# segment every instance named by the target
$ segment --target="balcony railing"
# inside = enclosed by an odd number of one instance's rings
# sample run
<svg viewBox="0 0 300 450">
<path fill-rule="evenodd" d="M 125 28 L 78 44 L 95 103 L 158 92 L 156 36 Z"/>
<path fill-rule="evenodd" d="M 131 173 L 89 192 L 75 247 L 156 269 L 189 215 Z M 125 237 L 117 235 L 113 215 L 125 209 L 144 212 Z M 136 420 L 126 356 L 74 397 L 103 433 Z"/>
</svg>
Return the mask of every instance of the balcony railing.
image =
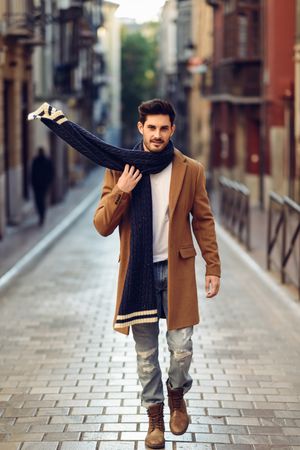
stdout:
<svg viewBox="0 0 300 450">
<path fill-rule="evenodd" d="M 4 13 L 1 28 L 1 34 L 5 36 L 10 37 L 23 38 L 32 37 L 34 32 L 34 20 L 32 14 L 20 12 L 18 13 Z"/>
<path fill-rule="evenodd" d="M 237 101 L 250 101 L 259 101 L 260 94 L 261 90 L 260 86 L 261 68 L 260 62 L 259 61 L 255 63 L 227 63 L 221 64 L 212 68 L 210 66 L 202 78 L 201 90 L 203 95 L 208 96 L 217 97 L 227 96 L 227 97 Z"/>
<path fill-rule="evenodd" d="M 300 268 L 299 255 L 300 233 L 300 205 L 296 203 L 286 196 L 281 197 L 274 192 L 270 192 L 269 199 L 267 246 L 267 270 L 276 269 L 280 272 L 282 283 L 290 282 L 298 287 L 298 297 L 300 300 Z"/>
</svg>

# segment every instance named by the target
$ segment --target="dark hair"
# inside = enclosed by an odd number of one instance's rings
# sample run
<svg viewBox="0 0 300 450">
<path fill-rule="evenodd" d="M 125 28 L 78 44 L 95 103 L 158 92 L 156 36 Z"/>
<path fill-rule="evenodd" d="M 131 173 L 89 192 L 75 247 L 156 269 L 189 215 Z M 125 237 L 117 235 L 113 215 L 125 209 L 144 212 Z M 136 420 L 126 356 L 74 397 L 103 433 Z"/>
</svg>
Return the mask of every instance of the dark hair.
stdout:
<svg viewBox="0 0 300 450">
<path fill-rule="evenodd" d="M 147 101 L 141 103 L 138 108 L 139 116 L 139 120 L 143 125 L 146 120 L 148 115 L 155 115 L 159 114 L 168 115 L 170 119 L 172 126 L 174 122 L 176 114 L 175 110 L 173 106 L 169 101 L 155 98 L 151 100 Z"/>
</svg>

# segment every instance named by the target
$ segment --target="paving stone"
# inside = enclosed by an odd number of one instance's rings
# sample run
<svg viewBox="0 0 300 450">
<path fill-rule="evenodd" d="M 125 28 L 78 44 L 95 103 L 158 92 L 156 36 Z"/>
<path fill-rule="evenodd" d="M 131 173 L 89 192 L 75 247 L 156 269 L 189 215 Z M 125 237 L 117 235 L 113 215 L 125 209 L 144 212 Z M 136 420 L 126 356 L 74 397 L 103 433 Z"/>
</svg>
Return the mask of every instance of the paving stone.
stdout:
<svg viewBox="0 0 300 450">
<path fill-rule="evenodd" d="M 22 450 L 57 450 L 59 443 L 57 442 L 37 442 L 39 443 L 33 442 L 27 442 L 22 445 Z M 1 446 L 0 449 L 1 450 Z"/>
<path fill-rule="evenodd" d="M 63 408 L 56 407 L 52 408 L 39 408 L 37 412 L 37 415 L 40 416 L 49 416 L 60 415 L 58 416 L 64 415 L 68 415 L 68 414 L 70 410 L 69 408 Z"/>
<path fill-rule="evenodd" d="M 58 416 L 60 415 L 51 417 L 50 422 L 48 423 L 59 424 L 80 423 L 82 423 L 84 419 L 84 416 Z"/>
<path fill-rule="evenodd" d="M 103 431 L 137 431 L 137 424 L 131 423 L 104 423 L 103 426 Z M 145 423 L 144 426 L 145 424 L 148 428 L 148 424 Z M 144 424 L 140 424 L 140 426 L 142 425 Z"/>
<path fill-rule="evenodd" d="M 43 436 L 43 441 L 51 441 L 74 440 L 79 440 L 80 436 L 80 433 L 76 432 L 72 432 L 66 431 L 64 432 L 53 432 L 45 433 L 44 438 Z"/>
<path fill-rule="evenodd" d="M 138 441 L 137 450 L 149 450 L 149 447 L 145 447 L 145 445 L 144 440 L 142 441 Z M 170 442 L 166 441 L 165 444 L 164 450 L 173 450 L 173 442 Z M 176 443 L 174 443 L 175 449 L 176 450 Z"/>
<path fill-rule="evenodd" d="M 215 446 L 215 450 L 253 450 L 253 446 L 251 445 L 246 445 L 248 444 L 242 445 L 238 445 L 228 444 L 230 445 L 224 444 L 216 444 Z"/>
<path fill-rule="evenodd" d="M 248 434 L 248 431 L 246 427 L 245 426 L 237 425 L 213 425 L 212 424 L 211 429 L 213 433 L 240 434 Z"/>
<path fill-rule="evenodd" d="M 87 415 L 86 418 L 85 423 L 115 423 L 119 421 L 119 416 L 117 415 Z"/>
<path fill-rule="evenodd" d="M 83 432 L 82 439 L 85 440 L 95 440 L 99 441 L 106 440 L 114 441 L 118 440 L 118 433 L 116 432 L 85 432 L 84 434 Z"/>
<path fill-rule="evenodd" d="M 135 443 L 133 442 L 115 442 L 113 445 L 114 446 L 114 450 L 134 450 L 135 446 Z M 100 450 L 112 450 L 112 443 L 111 441 L 107 442 L 102 441 L 100 444 L 99 449 Z M 144 444 L 144 449 L 142 450 L 145 450 L 145 446 Z"/>
<path fill-rule="evenodd" d="M 227 434 L 212 434 L 210 433 L 206 434 L 202 434 L 196 433 L 195 436 L 197 442 L 202 442 L 221 443 L 229 443 L 230 441 L 229 435 Z"/>
<path fill-rule="evenodd" d="M 269 440 L 268 436 L 264 435 L 232 435 L 233 442 L 237 444 L 269 444 Z"/>
<path fill-rule="evenodd" d="M 206 416 L 191 416 L 191 423 L 200 424 L 223 424 L 225 423 L 225 419 L 224 417 Z"/>
<path fill-rule="evenodd" d="M 31 417 L 35 415 L 37 410 L 32 408 L 14 408 L 8 407 L 8 409 L 7 407 L 3 416 L 6 417 L 14 417 L 14 418 L 18 417 L 22 417 L 26 416 L 26 417 L 30 416 Z"/>
<path fill-rule="evenodd" d="M 41 441 L 43 437 L 43 433 L 34 433 L 29 432 L 25 433 L 11 433 L 3 435 L 3 439 L 0 440 L 9 441 L 17 441 L 15 442 L 30 441 L 37 442 Z"/>
<path fill-rule="evenodd" d="M 97 444 L 97 442 L 96 441 L 92 442 L 78 442 L 75 441 L 71 442 L 63 442 L 60 449 L 63 450 L 96 450 Z"/>
<path fill-rule="evenodd" d="M 12 443 L 4 442 L 0 442 L 0 450 L 20 450 L 21 446 L 21 443 Z"/>
</svg>

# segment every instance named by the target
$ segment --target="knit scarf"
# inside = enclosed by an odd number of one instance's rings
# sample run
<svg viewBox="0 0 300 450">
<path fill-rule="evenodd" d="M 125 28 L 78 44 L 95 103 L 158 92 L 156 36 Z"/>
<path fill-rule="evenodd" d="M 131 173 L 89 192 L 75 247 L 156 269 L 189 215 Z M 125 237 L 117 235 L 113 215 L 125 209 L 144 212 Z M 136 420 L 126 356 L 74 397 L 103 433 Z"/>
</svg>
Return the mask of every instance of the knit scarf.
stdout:
<svg viewBox="0 0 300 450">
<path fill-rule="evenodd" d="M 148 323 L 158 321 L 157 303 L 154 286 L 153 259 L 152 201 L 150 175 L 160 172 L 171 163 L 174 153 L 174 147 L 170 140 L 165 149 L 158 153 L 145 152 L 142 141 L 132 149 L 125 149 L 110 145 L 87 130 L 66 118 L 62 111 L 58 111 L 50 105 L 45 103 L 39 108 L 28 116 L 29 121 L 37 117 L 58 136 L 86 157 L 97 164 L 113 170 L 123 171 L 126 164 L 133 165 L 144 175 L 132 191 L 130 219 L 131 223 L 130 256 L 120 305 L 114 328 L 121 328 L 140 323 Z"/>
</svg>

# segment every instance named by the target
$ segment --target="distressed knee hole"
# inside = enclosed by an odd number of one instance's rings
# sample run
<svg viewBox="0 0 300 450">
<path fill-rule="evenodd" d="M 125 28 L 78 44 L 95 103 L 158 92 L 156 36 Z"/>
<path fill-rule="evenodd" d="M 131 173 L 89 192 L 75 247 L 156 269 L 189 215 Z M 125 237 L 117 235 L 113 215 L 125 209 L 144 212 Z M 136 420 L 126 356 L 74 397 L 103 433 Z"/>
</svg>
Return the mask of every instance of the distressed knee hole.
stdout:
<svg viewBox="0 0 300 450">
<path fill-rule="evenodd" d="M 143 364 L 141 368 L 142 372 L 146 373 L 150 373 L 154 371 L 155 369 L 155 365 L 152 364 L 148 362 L 149 363 Z"/>
<path fill-rule="evenodd" d="M 142 372 L 146 373 L 150 373 L 155 370 L 155 365 L 149 362 L 148 359 L 156 352 L 156 348 L 154 348 L 147 351 L 138 351 L 137 354 L 145 361 L 141 362 L 140 361 L 140 365 Z"/>
<path fill-rule="evenodd" d="M 179 350 L 174 350 L 173 353 L 174 353 L 174 357 L 176 361 L 180 361 L 192 355 L 192 353 L 191 351 Z"/>
<path fill-rule="evenodd" d="M 147 351 L 138 351 L 137 353 L 141 358 L 146 359 L 153 355 L 155 353 L 156 349 L 157 348 L 152 348 L 154 349 L 151 349 Z"/>
</svg>

